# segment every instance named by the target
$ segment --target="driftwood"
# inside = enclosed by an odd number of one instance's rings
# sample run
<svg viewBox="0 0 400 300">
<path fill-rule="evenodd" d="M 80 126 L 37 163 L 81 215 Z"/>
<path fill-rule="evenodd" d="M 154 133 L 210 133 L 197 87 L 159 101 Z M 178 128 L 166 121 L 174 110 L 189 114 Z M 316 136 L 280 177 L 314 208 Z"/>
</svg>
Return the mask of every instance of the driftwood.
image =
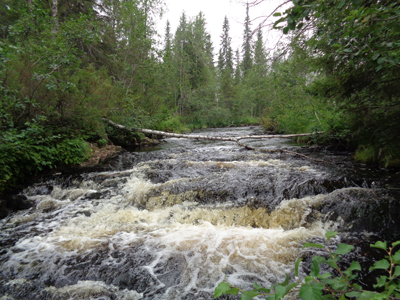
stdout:
<svg viewBox="0 0 400 300">
<path fill-rule="evenodd" d="M 207 136 L 203 135 L 179 134 L 147 129 L 137 128 L 132 128 L 121 125 L 114 122 L 108 119 L 102 119 L 112 126 L 120 129 L 125 130 L 136 132 L 140 132 L 144 133 L 157 135 L 161 136 L 181 138 L 192 139 L 201 139 L 210 140 L 227 141 L 236 142 L 238 145 L 247 149 L 261 152 L 276 153 L 286 153 L 295 155 L 317 162 L 328 163 L 328 162 L 318 159 L 311 158 L 305 155 L 292 151 L 280 149 L 273 150 L 263 149 L 258 149 L 244 144 L 240 142 L 240 140 L 247 139 L 256 139 L 279 138 L 290 138 L 295 137 L 310 136 L 323 133 L 324 132 L 310 133 L 297 134 L 277 135 L 252 135 L 248 136 L 228 137 Z"/>
</svg>

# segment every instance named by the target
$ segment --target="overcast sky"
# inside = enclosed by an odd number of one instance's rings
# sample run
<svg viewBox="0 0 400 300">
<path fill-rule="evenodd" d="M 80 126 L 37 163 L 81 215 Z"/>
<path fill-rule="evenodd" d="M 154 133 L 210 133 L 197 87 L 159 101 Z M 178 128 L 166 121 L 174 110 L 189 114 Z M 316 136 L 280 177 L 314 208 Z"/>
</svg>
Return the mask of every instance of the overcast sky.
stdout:
<svg viewBox="0 0 400 300">
<path fill-rule="evenodd" d="M 166 21 L 169 20 L 171 25 L 171 33 L 175 34 L 182 12 L 185 11 L 187 18 L 194 18 L 201 10 L 204 14 L 207 22 L 207 30 L 211 35 L 215 54 L 220 49 L 220 37 L 222 33 L 222 26 L 225 15 L 228 17 L 230 26 L 230 35 L 232 39 L 232 46 L 234 53 L 239 46 L 240 49 L 243 39 L 244 23 L 246 12 L 246 7 L 243 0 L 165 0 L 167 6 L 167 10 L 162 18 L 159 22 L 157 27 L 160 35 L 164 36 L 165 31 Z M 252 29 L 256 29 L 261 19 L 254 19 L 257 17 L 268 15 L 271 11 L 281 3 L 281 0 L 271 0 L 250 9 L 249 14 L 252 20 Z M 268 30 L 264 28 L 264 38 L 270 40 L 275 39 L 276 35 L 268 35 Z"/>
</svg>

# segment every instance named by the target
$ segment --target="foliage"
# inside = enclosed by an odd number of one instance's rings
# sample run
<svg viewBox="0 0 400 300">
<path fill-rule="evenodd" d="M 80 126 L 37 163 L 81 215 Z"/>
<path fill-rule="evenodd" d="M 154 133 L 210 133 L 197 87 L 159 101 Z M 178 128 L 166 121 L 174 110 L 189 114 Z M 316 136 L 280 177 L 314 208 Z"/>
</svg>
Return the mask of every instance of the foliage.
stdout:
<svg viewBox="0 0 400 300">
<path fill-rule="evenodd" d="M 79 138 L 69 138 L 60 134 L 55 135 L 41 124 L 39 120 L 32 123 L 26 123 L 24 129 L 18 130 L 14 129 L 3 132 L 0 138 L 0 192 L 7 188 L 11 187 L 30 176 L 35 175 L 39 171 L 54 168 L 61 165 L 74 165 L 79 164 L 88 158 L 89 148 L 86 142 Z"/>
<path fill-rule="evenodd" d="M 262 287 L 254 283 L 254 290 L 246 291 L 238 287 L 233 286 L 226 281 L 220 282 L 215 289 L 214 298 L 227 294 L 236 295 L 241 292 L 241 300 L 247 300 L 259 296 L 266 297 L 267 300 L 279 300 L 292 293 L 298 294 L 300 298 L 309 300 L 332 299 L 341 299 L 341 300 L 353 298 L 365 300 L 370 299 L 398 299 L 400 296 L 400 250 L 395 251 L 396 246 L 400 245 L 400 241 L 394 242 L 389 249 L 386 242 L 378 241 L 370 247 L 381 249 L 386 252 L 387 256 L 383 259 L 376 262 L 369 270 L 383 270 L 385 275 L 379 275 L 373 291 L 365 290 L 354 281 L 357 277 L 357 271 L 361 271 L 361 265 L 357 262 L 353 261 L 349 267 L 344 270 L 339 266 L 340 257 L 351 252 L 354 247 L 343 243 L 338 244 L 336 248 L 330 244 L 330 239 L 338 234 L 329 230 L 325 235 L 326 239 L 326 245 L 310 243 L 308 242 L 304 244 L 303 248 L 310 247 L 322 249 L 326 251 L 326 257 L 318 255 L 312 256 L 312 261 L 311 272 L 301 280 L 299 277 L 299 267 L 302 259 L 297 260 L 295 264 L 295 274 L 297 281 L 291 282 L 288 274 L 285 281 L 267 288 Z M 330 267 L 330 271 L 321 271 L 327 268 L 321 266 L 326 266 Z"/>
<path fill-rule="evenodd" d="M 295 0 L 293 6 L 282 13 L 276 13 L 279 19 L 275 24 L 275 28 L 281 28 L 285 34 L 293 30 L 299 46 L 308 56 L 307 60 L 314 71 L 322 75 L 322 79 L 318 83 L 318 95 L 329 101 L 335 101 L 338 109 L 346 114 L 345 118 L 349 121 L 348 127 L 353 134 L 349 136 L 359 148 L 357 158 L 367 161 L 383 161 L 387 166 L 400 158 L 400 152 L 395 150 L 400 146 L 396 133 L 400 130 L 398 119 L 400 115 L 400 91 L 398 83 L 400 76 L 400 46 L 399 42 L 400 34 L 400 4 L 395 1 L 343 0 L 325 0 L 321 1 L 309 0 Z M 364 151 L 370 149 L 369 154 L 373 153 L 373 158 Z"/>
</svg>

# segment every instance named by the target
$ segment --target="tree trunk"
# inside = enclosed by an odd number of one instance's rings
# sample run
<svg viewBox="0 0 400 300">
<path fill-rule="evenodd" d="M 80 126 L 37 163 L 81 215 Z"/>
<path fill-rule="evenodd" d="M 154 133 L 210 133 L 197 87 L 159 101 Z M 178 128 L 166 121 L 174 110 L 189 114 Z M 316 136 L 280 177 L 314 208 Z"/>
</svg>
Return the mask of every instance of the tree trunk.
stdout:
<svg viewBox="0 0 400 300">
<path fill-rule="evenodd" d="M 181 138 L 194 139 L 218 140 L 223 141 L 228 141 L 237 142 L 243 139 L 255 139 L 278 138 L 286 138 L 307 136 L 311 136 L 316 134 L 320 134 L 323 132 L 311 133 L 296 134 L 278 135 L 254 135 L 234 137 L 229 137 L 207 136 L 202 135 L 182 134 L 172 133 L 154 130 L 138 128 L 132 128 L 121 125 L 114 122 L 108 119 L 103 119 L 114 127 L 116 127 L 125 130 L 144 133 L 157 135 L 162 136 Z"/>
<path fill-rule="evenodd" d="M 308 133 L 298 134 L 276 135 L 256 135 L 250 136 L 228 137 L 206 136 L 202 135 L 182 134 L 172 133 L 166 132 L 147 129 L 137 128 L 132 128 L 121 125 L 114 122 L 108 119 L 104 118 L 102 119 L 112 126 L 121 129 L 135 132 L 139 132 L 161 136 L 192 139 L 199 139 L 212 140 L 227 141 L 236 142 L 240 146 L 250 150 L 252 150 L 273 153 L 286 153 L 296 155 L 316 162 L 329 163 L 325 161 L 318 159 L 311 158 L 307 156 L 293 151 L 280 149 L 275 150 L 261 149 L 257 149 L 250 146 L 244 144 L 239 141 L 245 139 L 255 139 L 278 138 L 286 138 L 306 136 L 310 136 L 323 133 L 324 132 Z"/>
<path fill-rule="evenodd" d="M 52 33 L 55 34 L 58 32 L 59 25 L 58 16 L 58 0 L 52 0 L 52 5 L 51 9 L 52 15 L 54 22 L 54 27 L 52 29 Z"/>
</svg>

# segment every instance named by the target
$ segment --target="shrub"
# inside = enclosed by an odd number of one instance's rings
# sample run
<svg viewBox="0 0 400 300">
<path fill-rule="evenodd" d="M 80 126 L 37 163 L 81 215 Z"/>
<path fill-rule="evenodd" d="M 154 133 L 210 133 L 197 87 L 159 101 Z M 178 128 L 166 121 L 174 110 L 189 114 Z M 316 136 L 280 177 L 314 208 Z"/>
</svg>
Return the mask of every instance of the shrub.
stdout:
<svg viewBox="0 0 400 300">
<path fill-rule="evenodd" d="M 214 294 L 214 298 L 227 294 L 236 295 L 241 292 L 241 300 L 248 300 L 258 296 L 266 297 L 267 300 L 279 300 L 292 293 L 298 293 L 299 297 L 308 300 L 337 299 L 342 300 L 352 298 L 365 300 L 372 299 L 376 300 L 385 299 L 399 299 L 400 295 L 400 249 L 396 253 L 394 250 L 396 246 L 400 245 L 400 241 L 395 242 L 388 248 L 387 243 L 379 241 L 370 246 L 383 250 L 387 255 L 384 259 L 377 261 L 369 270 L 385 270 L 385 274 L 378 277 L 373 291 L 365 290 L 353 280 L 358 277 L 355 271 L 361 271 L 360 263 L 353 261 L 346 270 L 342 270 L 338 264 L 341 255 L 349 254 L 354 248 L 354 246 L 340 243 L 334 251 L 329 242 L 331 238 L 337 235 L 337 232 L 328 231 L 325 235 L 326 239 L 326 245 L 309 243 L 305 243 L 303 247 L 313 247 L 325 250 L 328 258 L 317 255 L 312 258 L 311 272 L 304 279 L 290 282 L 288 274 L 284 283 L 279 283 L 268 288 L 261 287 L 255 282 L 253 290 L 245 291 L 238 287 L 233 286 L 225 281 L 221 282 L 216 288 Z M 295 276 L 299 279 L 299 266 L 302 259 L 298 259 L 295 264 Z M 327 264 L 333 272 L 321 272 L 320 265 Z"/>
<path fill-rule="evenodd" d="M 26 128 L 21 130 L 13 129 L 4 132 L 0 137 L 0 192 L 17 184 L 29 176 L 37 174 L 41 170 L 52 168 L 65 164 L 72 165 L 81 163 L 88 158 L 89 148 L 86 142 L 79 138 L 70 138 L 58 134 L 54 135 L 36 122 L 32 123 L 26 123 Z"/>
</svg>

